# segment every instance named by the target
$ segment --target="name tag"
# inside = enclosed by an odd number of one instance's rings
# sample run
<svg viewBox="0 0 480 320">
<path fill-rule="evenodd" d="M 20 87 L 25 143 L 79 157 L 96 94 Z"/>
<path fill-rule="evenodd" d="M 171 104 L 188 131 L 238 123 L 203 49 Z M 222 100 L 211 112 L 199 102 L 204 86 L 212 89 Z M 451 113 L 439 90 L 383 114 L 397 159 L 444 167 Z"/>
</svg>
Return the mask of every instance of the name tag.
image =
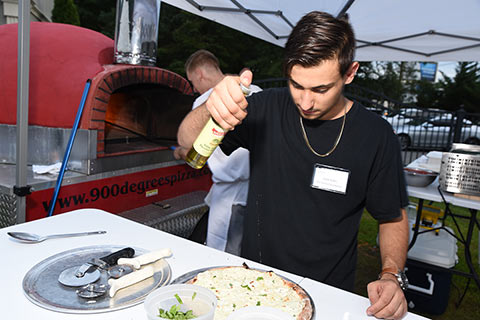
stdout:
<svg viewBox="0 0 480 320">
<path fill-rule="evenodd" d="M 346 169 L 339 168 L 320 164 L 315 164 L 313 174 L 311 187 L 314 188 L 323 190 L 342 194 L 346 194 L 346 192 L 350 171 Z"/>
</svg>

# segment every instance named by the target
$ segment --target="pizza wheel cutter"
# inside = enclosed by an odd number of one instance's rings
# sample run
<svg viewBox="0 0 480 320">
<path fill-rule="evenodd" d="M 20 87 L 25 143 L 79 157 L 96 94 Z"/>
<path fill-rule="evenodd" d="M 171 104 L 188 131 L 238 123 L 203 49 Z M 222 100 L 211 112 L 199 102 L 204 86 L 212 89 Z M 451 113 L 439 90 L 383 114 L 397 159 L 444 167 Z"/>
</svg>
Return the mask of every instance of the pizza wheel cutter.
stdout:
<svg viewBox="0 0 480 320">
<path fill-rule="evenodd" d="M 163 258 L 168 257 L 172 255 L 172 251 L 168 247 L 160 250 L 154 251 L 141 255 L 137 257 L 129 258 L 122 258 L 118 259 L 118 267 L 126 266 L 130 266 L 138 270 L 143 265 L 149 264 Z"/>
<path fill-rule="evenodd" d="M 121 278 L 117 279 L 110 278 L 106 284 L 102 283 L 91 283 L 81 288 L 76 291 L 77 295 L 83 298 L 90 299 L 102 296 L 108 292 L 109 297 L 113 297 L 117 291 L 123 288 L 130 286 L 148 278 L 153 276 L 155 271 L 153 266 L 149 265 L 140 269 L 123 276 Z"/>
<path fill-rule="evenodd" d="M 80 266 L 73 266 L 61 272 L 58 278 L 58 281 L 65 286 L 80 287 L 96 281 L 100 278 L 100 270 L 105 270 L 111 266 L 117 264 L 118 259 L 128 257 L 133 257 L 135 250 L 129 247 L 112 253 L 106 256 L 99 258 L 92 258 Z"/>
<path fill-rule="evenodd" d="M 76 290 L 77 295 L 83 298 L 87 299 L 91 299 L 96 298 L 105 294 L 107 289 L 105 284 L 101 284 L 91 283 L 83 287 Z"/>
<path fill-rule="evenodd" d="M 143 265 L 151 263 L 166 257 L 170 256 L 172 253 L 170 249 L 164 249 L 156 251 L 147 253 L 143 255 L 134 258 L 130 257 L 123 257 L 117 261 L 118 264 L 114 266 L 109 268 L 107 272 L 110 278 L 114 278 L 117 279 L 140 268 L 142 264 Z"/>
<path fill-rule="evenodd" d="M 110 267 L 107 271 L 109 278 L 112 278 L 117 279 L 121 277 L 134 271 L 135 270 L 132 266 L 128 265 L 117 265 Z"/>
</svg>

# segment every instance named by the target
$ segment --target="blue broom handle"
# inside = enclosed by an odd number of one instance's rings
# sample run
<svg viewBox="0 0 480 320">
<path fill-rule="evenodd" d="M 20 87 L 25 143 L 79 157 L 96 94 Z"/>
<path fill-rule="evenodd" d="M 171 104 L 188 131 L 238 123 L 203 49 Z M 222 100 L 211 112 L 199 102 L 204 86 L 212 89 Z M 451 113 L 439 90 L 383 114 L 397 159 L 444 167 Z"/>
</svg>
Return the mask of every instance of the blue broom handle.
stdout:
<svg viewBox="0 0 480 320">
<path fill-rule="evenodd" d="M 52 216 L 54 210 L 58 195 L 63 179 L 66 168 L 70 155 L 78 128 L 83 111 L 86 100 L 90 87 L 91 83 L 91 79 L 87 79 L 85 86 L 75 120 L 71 133 L 64 157 L 56 184 L 54 192 L 53 197 L 50 204 L 48 213 L 48 217 Z"/>
</svg>

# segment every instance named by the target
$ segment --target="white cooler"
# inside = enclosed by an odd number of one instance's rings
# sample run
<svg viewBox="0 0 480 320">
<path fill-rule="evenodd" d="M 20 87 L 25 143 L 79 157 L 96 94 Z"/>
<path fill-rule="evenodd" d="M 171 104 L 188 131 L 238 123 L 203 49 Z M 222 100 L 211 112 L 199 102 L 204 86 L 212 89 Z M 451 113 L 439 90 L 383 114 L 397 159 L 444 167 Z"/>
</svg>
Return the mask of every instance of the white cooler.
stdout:
<svg viewBox="0 0 480 320">
<path fill-rule="evenodd" d="M 445 230 L 441 229 L 437 232 L 433 231 L 419 234 L 414 245 L 409 251 L 407 256 L 406 273 L 409 280 L 409 287 L 405 293 L 410 311 L 424 312 L 432 314 L 442 314 L 445 310 L 448 304 L 452 274 L 447 270 L 443 271 L 439 270 L 433 270 L 431 266 L 437 266 L 449 269 L 455 266 L 458 261 L 456 239 Z M 412 228 L 414 221 L 410 220 L 410 227 Z M 414 231 L 410 230 L 410 240 Z M 453 233 L 452 229 L 446 227 L 449 231 Z M 426 230 L 420 227 L 420 231 Z"/>
</svg>

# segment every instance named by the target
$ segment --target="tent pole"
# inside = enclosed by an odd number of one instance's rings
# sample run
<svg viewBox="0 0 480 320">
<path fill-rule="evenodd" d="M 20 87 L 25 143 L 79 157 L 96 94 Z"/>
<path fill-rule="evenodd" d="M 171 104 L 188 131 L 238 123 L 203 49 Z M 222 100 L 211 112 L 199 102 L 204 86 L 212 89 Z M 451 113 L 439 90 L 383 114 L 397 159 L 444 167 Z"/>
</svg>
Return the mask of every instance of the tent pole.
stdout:
<svg viewBox="0 0 480 320">
<path fill-rule="evenodd" d="M 29 84 L 30 30 L 30 0 L 18 0 L 18 58 L 17 62 L 18 66 L 17 75 L 17 114 L 16 137 L 16 185 L 13 190 L 17 196 L 16 207 L 16 223 L 23 223 L 26 219 L 26 200 L 25 193 L 27 181 L 27 161 L 28 139 L 28 118 Z"/>
<path fill-rule="evenodd" d="M 337 18 L 342 18 L 342 16 L 344 16 L 355 0 L 349 0 L 344 6 L 339 13 L 338 12 Z"/>
</svg>

